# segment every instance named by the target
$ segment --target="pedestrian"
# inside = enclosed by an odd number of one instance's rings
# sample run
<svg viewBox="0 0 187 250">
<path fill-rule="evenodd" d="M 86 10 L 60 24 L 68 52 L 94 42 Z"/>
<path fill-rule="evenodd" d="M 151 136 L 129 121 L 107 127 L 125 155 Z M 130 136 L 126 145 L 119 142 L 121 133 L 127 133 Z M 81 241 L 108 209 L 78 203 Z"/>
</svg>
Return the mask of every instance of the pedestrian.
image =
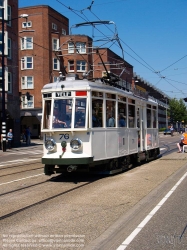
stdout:
<svg viewBox="0 0 187 250">
<path fill-rule="evenodd" d="M 8 146 L 9 149 L 13 148 L 12 147 L 13 135 L 12 130 L 11 128 L 7 134 Z"/>
<path fill-rule="evenodd" d="M 178 153 L 182 153 L 183 146 L 186 145 L 187 145 L 187 132 L 183 133 L 183 134 L 181 138 L 181 140 L 178 144 L 177 142 L 178 151 L 179 149 Z"/>
<path fill-rule="evenodd" d="M 26 129 L 25 134 L 26 132 L 26 144 L 28 147 L 31 143 L 30 138 L 31 134 L 29 125 Z"/>
<path fill-rule="evenodd" d="M 171 136 L 173 136 L 174 130 L 173 125 L 170 126 Z"/>
</svg>

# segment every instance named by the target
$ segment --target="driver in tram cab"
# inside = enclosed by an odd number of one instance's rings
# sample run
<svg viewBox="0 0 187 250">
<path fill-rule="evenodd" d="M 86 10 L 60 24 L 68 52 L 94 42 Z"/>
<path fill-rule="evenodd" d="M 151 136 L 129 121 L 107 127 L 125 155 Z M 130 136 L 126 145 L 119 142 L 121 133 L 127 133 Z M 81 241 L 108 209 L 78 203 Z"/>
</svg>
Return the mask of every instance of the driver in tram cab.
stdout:
<svg viewBox="0 0 187 250">
<path fill-rule="evenodd" d="M 53 117 L 53 128 L 57 128 L 62 126 L 61 125 L 62 123 L 63 127 L 66 127 L 67 126 L 65 121 L 63 121 L 59 120 L 59 112 L 57 108 L 54 108 Z"/>
</svg>

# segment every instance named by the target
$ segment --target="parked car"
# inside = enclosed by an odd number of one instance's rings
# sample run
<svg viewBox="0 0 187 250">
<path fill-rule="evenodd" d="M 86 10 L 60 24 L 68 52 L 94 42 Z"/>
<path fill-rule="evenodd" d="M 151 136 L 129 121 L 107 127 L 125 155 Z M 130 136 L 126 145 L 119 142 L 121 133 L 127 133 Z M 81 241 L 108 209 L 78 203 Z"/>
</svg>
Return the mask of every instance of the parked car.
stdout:
<svg viewBox="0 0 187 250">
<path fill-rule="evenodd" d="M 171 135 L 171 130 L 170 129 L 166 129 L 165 131 L 164 129 L 164 135 L 168 135 L 167 134 Z"/>
</svg>

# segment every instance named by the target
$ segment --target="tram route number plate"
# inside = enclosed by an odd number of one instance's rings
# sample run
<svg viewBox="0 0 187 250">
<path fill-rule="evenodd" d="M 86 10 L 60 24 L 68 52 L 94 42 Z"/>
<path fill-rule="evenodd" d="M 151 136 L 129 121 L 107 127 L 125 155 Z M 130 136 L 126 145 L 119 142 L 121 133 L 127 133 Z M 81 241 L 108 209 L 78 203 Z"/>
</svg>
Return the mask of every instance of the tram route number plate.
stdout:
<svg viewBox="0 0 187 250">
<path fill-rule="evenodd" d="M 65 133 L 67 134 L 59 134 L 60 137 L 59 140 L 63 139 L 63 138 L 67 140 L 69 139 L 69 134 Z"/>
</svg>

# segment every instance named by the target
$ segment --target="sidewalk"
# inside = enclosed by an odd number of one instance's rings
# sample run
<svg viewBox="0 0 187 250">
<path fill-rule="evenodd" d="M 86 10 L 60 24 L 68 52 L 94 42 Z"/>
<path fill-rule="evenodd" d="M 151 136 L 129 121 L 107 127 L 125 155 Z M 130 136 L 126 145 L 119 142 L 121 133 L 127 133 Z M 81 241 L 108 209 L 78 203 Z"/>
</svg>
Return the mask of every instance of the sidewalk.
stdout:
<svg viewBox="0 0 187 250">
<path fill-rule="evenodd" d="M 28 146 L 27 147 L 26 142 L 19 141 L 21 142 L 20 146 L 14 148 L 18 148 L 22 147 L 26 148 L 32 146 L 39 145 L 43 145 L 43 140 L 37 139 L 31 139 L 31 145 Z"/>
</svg>

